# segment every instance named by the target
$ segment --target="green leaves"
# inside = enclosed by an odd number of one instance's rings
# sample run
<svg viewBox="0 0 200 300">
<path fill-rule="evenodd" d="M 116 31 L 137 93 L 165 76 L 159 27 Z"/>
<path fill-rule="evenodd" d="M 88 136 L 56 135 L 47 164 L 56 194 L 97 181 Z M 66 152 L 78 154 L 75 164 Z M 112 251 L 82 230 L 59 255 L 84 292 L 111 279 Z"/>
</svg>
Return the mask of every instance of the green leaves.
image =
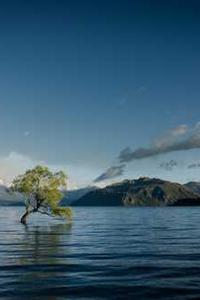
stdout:
<svg viewBox="0 0 200 300">
<path fill-rule="evenodd" d="M 52 213 L 54 216 L 58 216 L 69 219 L 71 220 L 72 218 L 72 214 L 73 216 L 72 210 L 71 208 L 63 207 L 55 207 L 53 208 L 52 209 Z"/>
<path fill-rule="evenodd" d="M 60 190 L 62 188 L 66 188 L 67 184 L 67 177 L 63 171 L 55 172 L 51 172 L 47 167 L 43 166 L 36 166 L 34 169 L 28 170 L 24 174 L 19 176 L 15 179 L 13 181 L 11 189 L 12 191 L 19 192 L 25 194 L 27 198 L 26 205 L 27 210 L 30 206 L 33 212 L 41 212 L 41 208 L 43 213 L 50 214 L 53 216 L 58 216 L 67 218 L 71 219 L 72 215 L 72 210 L 69 208 L 59 207 L 58 205 L 63 196 Z"/>
</svg>

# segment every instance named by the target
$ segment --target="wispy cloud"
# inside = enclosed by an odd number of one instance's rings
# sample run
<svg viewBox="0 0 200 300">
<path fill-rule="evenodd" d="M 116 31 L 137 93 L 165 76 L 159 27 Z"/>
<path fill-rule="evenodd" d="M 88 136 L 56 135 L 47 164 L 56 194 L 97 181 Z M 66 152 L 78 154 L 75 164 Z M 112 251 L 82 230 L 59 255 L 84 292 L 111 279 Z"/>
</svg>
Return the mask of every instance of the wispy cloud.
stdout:
<svg viewBox="0 0 200 300">
<path fill-rule="evenodd" d="M 26 170 L 35 166 L 36 165 L 45 163 L 43 161 L 35 160 L 28 156 L 14 151 L 12 151 L 6 155 L 1 155 L 0 158 L 0 167 L 1 165 L 0 172 L 0 177 L 7 185 L 11 182 L 13 178 Z"/>
<path fill-rule="evenodd" d="M 24 134 L 25 137 L 31 136 L 29 135 L 31 134 L 30 131 L 25 131 Z"/>
<path fill-rule="evenodd" d="M 65 164 L 54 164 L 47 162 L 49 161 L 38 160 L 28 155 L 23 154 L 15 151 L 12 151 L 6 155 L 0 155 L 0 184 L 2 180 L 7 186 L 11 183 L 14 177 L 20 174 L 23 174 L 27 169 L 31 169 L 37 165 L 45 165 L 49 167 L 52 171 L 63 170 L 67 174 L 68 178 L 68 189 L 72 189 L 88 185 L 91 183 L 91 179 L 96 175 L 96 169 L 92 169 L 86 166 L 78 164 L 71 164 L 66 162 Z"/>
<path fill-rule="evenodd" d="M 121 163 L 127 163 L 134 160 L 142 159 L 172 152 L 179 151 L 187 150 L 196 149 L 200 148 L 200 127 L 199 122 L 194 128 L 190 128 L 186 125 L 181 125 L 169 131 L 155 141 L 150 146 L 146 147 L 137 148 L 136 150 L 132 150 L 128 147 L 122 150 L 119 155 L 118 158 Z"/>
<path fill-rule="evenodd" d="M 161 168 L 167 171 L 171 171 L 176 167 L 178 166 L 178 162 L 174 160 L 171 160 L 167 162 L 163 162 L 160 164 L 160 168 Z"/>
<path fill-rule="evenodd" d="M 141 86 L 135 91 L 135 95 L 138 96 L 140 96 L 144 94 L 146 91 L 146 87 L 145 86 Z"/>
<path fill-rule="evenodd" d="M 125 166 L 125 164 L 121 164 L 121 165 L 112 166 L 109 168 L 103 173 L 94 180 L 95 183 L 110 179 L 123 175 Z"/>
<path fill-rule="evenodd" d="M 198 162 L 196 162 L 188 165 L 188 169 L 191 169 L 200 168 L 200 161 Z"/>
<path fill-rule="evenodd" d="M 177 151 L 180 151 L 196 149 L 200 149 L 200 123 L 197 123 L 194 127 L 190 127 L 184 124 L 178 126 L 172 129 L 165 132 L 148 146 L 146 147 L 140 147 L 134 150 L 129 147 L 124 148 L 118 155 L 117 160 L 116 167 L 111 167 L 97 178 L 99 181 L 103 180 L 108 179 L 122 175 L 127 164 L 135 160 L 140 160 L 157 156 Z M 161 164 L 161 167 L 170 170 L 178 164 L 174 161 L 170 162 Z"/>
</svg>

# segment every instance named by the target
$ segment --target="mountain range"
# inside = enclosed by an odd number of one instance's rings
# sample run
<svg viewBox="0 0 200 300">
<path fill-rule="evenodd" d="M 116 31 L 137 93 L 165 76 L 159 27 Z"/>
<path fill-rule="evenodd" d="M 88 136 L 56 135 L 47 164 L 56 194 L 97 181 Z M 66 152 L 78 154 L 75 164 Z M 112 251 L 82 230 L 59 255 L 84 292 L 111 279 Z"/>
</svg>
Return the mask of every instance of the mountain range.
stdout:
<svg viewBox="0 0 200 300">
<path fill-rule="evenodd" d="M 23 205 L 24 201 L 24 197 L 20 193 L 16 193 L 10 192 L 9 188 L 2 184 L 0 186 L 0 206 L 9 206 L 16 205 L 18 206 Z"/>
<path fill-rule="evenodd" d="M 200 182 L 190 182 L 183 184 L 168 181 L 157 178 L 142 177 L 138 179 L 126 180 L 113 184 L 107 186 L 103 188 L 99 188 L 95 186 L 91 186 L 79 189 L 63 192 L 64 196 L 60 204 L 64 206 L 70 205 L 73 206 L 166 206 L 189 205 L 200 205 Z M 18 193 L 10 193 L 9 189 L 4 185 L 0 185 L 0 205 L 23 205 L 23 196 Z"/>
<path fill-rule="evenodd" d="M 109 185 L 104 188 L 91 191 L 87 193 L 81 197 L 76 201 L 71 204 L 77 206 L 165 206 L 188 205 L 200 205 L 200 187 L 200 183 L 192 184 L 188 184 L 182 185 L 178 183 L 162 180 L 158 178 L 153 178 L 144 177 L 134 180 L 125 180 L 121 182 L 115 184 Z M 197 186 L 199 186 L 199 190 L 198 191 Z"/>
<path fill-rule="evenodd" d="M 200 194 L 200 182 L 196 182 L 192 181 L 190 182 L 189 182 L 185 184 L 184 185 L 184 186 L 195 193 Z"/>
<path fill-rule="evenodd" d="M 71 205 L 76 201 L 82 197 L 86 194 L 97 189 L 99 189 L 95 186 L 89 186 L 87 187 L 86 187 L 78 189 L 66 191 L 63 191 L 64 196 L 60 204 L 64 206 Z"/>
</svg>

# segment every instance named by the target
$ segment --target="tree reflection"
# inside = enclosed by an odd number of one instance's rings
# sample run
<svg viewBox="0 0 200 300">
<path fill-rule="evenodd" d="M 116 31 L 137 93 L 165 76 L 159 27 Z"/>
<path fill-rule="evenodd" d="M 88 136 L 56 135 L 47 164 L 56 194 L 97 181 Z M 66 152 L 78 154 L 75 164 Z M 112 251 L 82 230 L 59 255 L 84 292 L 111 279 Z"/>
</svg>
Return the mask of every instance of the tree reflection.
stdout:
<svg viewBox="0 0 200 300">
<path fill-rule="evenodd" d="M 67 245 L 70 239 L 72 224 L 55 224 L 57 225 L 42 226 L 38 226 L 32 227 L 26 226 L 25 228 L 24 245 L 27 249 L 31 255 L 28 255 L 27 260 L 32 262 L 34 264 L 50 264 L 59 263 L 58 259 L 65 251 L 65 255 L 68 249 Z"/>
<path fill-rule="evenodd" d="M 68 260 L 70 249 L 70 241 L 72 226 L 71 224 L 56 224 L 58 225 L 40 226 L 26 226 L 24 229 L 24 235 L 22 241 L 20 250 L 21 254 L 19 258 L 20 262 L 20 265 L 24 267 L 24 272 L 18 277 L 18 281 L 23 288 L 24 291 L 29 290 L 30 294 L 37 296 L 46 294 L 45 290 L 51 289 L 53 287 L 59 287 L 60 284 L 65 285 L 67 284 L 66 278 L 69 264 Z M 58 300 L 57 296 L 53 293 L 47 296 L 48 300 Z"/>
</svg>

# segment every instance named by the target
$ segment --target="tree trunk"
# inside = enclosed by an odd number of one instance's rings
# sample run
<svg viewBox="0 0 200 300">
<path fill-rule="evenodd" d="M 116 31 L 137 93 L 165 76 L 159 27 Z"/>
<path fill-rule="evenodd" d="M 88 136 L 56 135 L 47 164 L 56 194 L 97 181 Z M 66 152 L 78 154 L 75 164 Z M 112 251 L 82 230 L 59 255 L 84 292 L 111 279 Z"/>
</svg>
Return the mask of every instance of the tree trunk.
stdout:
<svg viewBox="0 0 200 300">
<path fill-rule="evenodd" d="M 24 214 L 21 218 L 21 223 L 25 225 L 27 224 L 27 219 L 30 213 L 27 209 L 26 212 Z"/>
</svg>

